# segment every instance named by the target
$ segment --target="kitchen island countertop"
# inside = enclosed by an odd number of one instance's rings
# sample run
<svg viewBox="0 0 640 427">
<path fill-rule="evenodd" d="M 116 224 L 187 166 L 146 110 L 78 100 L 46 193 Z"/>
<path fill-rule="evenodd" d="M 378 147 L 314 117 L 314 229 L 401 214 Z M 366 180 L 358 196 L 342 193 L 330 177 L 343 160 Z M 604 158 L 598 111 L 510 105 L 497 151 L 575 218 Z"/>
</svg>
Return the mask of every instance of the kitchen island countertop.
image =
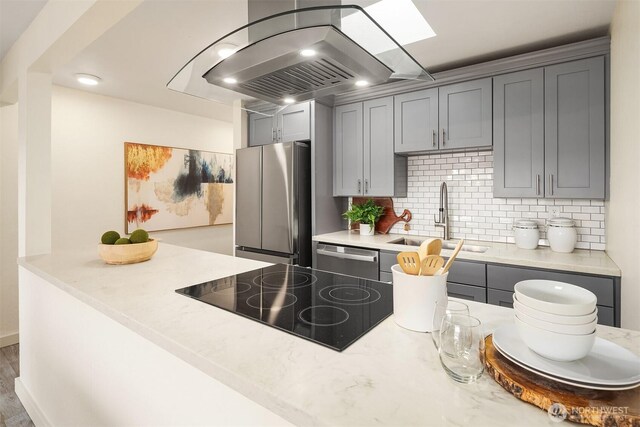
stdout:
<svg viewBox="0 0 640 427">
<path fill-rule="evenodd" d="M 21 267 L 182 360 L 293 424 L 300 425 L 360 426 L 383 425 L 399 426 L 420 425 L 555 425 L 544 411 L 516 399 L 485 374 L 474 384 L 464 385 L 453 382 L 442 369 L 430 335 L 410 331 L 397 326 L 391 316 L 341 353 L 175 293 L 178 288 L 263 267 L 264 263 L 160 243 L 157 254 L 148 262 L 123 266 L 108 266 L 98 259 L 94 250 L 28 257 L 18 260 Z M 512 309 L 468 302 L 471 313 L 482 320 L 487 333 L 500 325 L 511 321 Z M 637 352 L 640 332 L 598 326 L 598 335 Z"/>
<path fill-rule="evenodd" d="M 570 253 L 560 253 L 554 252 L 548 247 L 539 246 L 536 250 L 519 249 L 513 244 L 504 243 L 466 240 L 466 244 L 485 246 L 489 248 L 486 252 L 480 253 L 460 251 L 458 258 L 463 259 L 538 268 L 620 277 L 621 272 L 617 265 L 612 261 L 604 251 L 581 250 L 577 249 Z M 419 240 L 426 240 L 430 236 L 423 236 L 400 234 L 378 234 L 371 236 L 362 236 L 356 231 L 343 230 L 341 231 L 313 236 L 314 241 L 327 243 L 393 251 L 415 251 L 417 247 L 398 244 L 388 243 L 404 237 Z M 450 255 L 452 251 L 443 249 L 442 253 L 445 257 Z"/>
</svg>

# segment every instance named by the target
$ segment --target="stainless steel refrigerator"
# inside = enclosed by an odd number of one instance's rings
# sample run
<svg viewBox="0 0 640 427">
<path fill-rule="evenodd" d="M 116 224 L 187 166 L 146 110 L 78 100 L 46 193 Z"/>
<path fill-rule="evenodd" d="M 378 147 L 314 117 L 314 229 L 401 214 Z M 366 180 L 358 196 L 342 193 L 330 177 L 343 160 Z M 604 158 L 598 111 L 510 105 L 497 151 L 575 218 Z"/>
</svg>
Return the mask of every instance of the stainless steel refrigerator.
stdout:
<svg viewBox="0 0 640 427">
<path fill-rule="evenodd" d="M 235 234 L 236 256 L 270 262 L 297 264 L 303 266 L 311 266 L 311 165 L 309 144 L 300 142 L 286 142 L 236 150 L 236 205 Z"/>
</svg>

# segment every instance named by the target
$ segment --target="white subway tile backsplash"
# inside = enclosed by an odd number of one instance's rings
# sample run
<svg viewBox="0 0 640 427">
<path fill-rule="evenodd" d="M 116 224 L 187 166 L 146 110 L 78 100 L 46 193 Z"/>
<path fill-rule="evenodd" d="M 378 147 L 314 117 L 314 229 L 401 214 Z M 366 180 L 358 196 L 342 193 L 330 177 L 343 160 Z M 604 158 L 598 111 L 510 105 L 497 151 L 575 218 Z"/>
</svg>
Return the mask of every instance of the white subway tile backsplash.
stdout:
<svg viewBox="0 0 640 427">
<path fill-rule="evenodd" d="M 433 216 L 439 206 L 439 189 L 442 181 L 446 181 L 449 192 L 449 215 L 452 238 L 460 238 L 508 243 L 514 242 L 511 226 L 515 220 L 521 218 L 534 219 L 542 226 L 549 215 L 549 209 L 559 207 L 562 216 L 574 219 L 578 233 L 578 248 L 597 250 L 605 250 L 605 219 L 604 202 L 600 200 L 513 198 L 493 198 L 492 192 L 493 180 L 493 156 L 491 152 L 484 151 L 475 153 L 451 153 L 408 157 L 408 193 L 406 198 L 393 198 L 396 211 L 401 212 L 403 208 L 411 210 L 413 216 L 410 233 L 422 235 L 439 236 L 443 231 L 435 228 Z M 394 226 L 391 232 L 403 233 L 403 222 Z M 546 242 L 546 236 L 543 230 L 540 237 Z"/>
</svg>

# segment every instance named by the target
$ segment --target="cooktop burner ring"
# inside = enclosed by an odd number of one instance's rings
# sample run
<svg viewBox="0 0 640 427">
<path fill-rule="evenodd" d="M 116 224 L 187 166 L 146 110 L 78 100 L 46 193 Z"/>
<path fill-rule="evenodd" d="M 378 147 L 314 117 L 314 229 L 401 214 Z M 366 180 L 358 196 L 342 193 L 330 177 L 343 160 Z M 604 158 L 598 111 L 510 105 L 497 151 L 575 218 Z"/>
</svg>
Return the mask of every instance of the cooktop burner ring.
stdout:
<svg viewBox="0 0 640 427">
<path fill-rule="evenodd" d="M 273 272 L 264 273 L 253 278 L 253 283 L 258 286 L 262 286 L 268 288 L 277 289 L 281 288 L 283 283 L 285 283 L 283 279 L 287 276 L 291 276 L 286 282 L 297 288 L 310 286 L 316 283 L 319 279 L 314 275 L 309 273 L 298 271 L 279 271 Z M 275 276 L 276 278 L 275 282 L 270 282 L 270 278 Z"/>
<path fill-rule="evenodd" d="M 339 325 L 345 322 L 350 318 L 349 313 L 345 310 L 339 307 L 332 306 L 326 305 L 316 305 L 305 308 L 298 313 L 298 318 L 303 322 L 310 325 L 315 326 L 320 326 L 327 327 Z M 331 311 L 339 313 L 343 318 L 331 323 L 323 323 L 315 322 L 304 317 L 304 313 L 306 313 L 311 310 L 316 310 L 316 314 L 319 310 L 322 311 Z"/>
<path fill-rule="evenodd" d="M 298 299 L 295 295 L 288 292 L 282 293 L 274 291 L 268 291 L 255 294 L 247 298 L 246 302 L 250 307 L 258 309 L 265 308 L 270 310 L 281 309 L 288 307 L 296 303 Z M 275 307 L 272 305 L 268 307 L 260 307 L 259 301 L 254 301 L 252 300 L 257 300 L 261 296 L 267 296 L 274 295 L 274 296 L 281 295 L 285 295 L 285 304 L 281 305 Z M 254 303 L 258 302 L 258 304 Z"/>
<path fill-rule="evenodd" d="M 319 296 L 326 301 L 332 303 L 344 305 L 360 305 L 371 304 L 377 301 L 381 298 L 381 294 L 374 288 L 364 289 L 355 285 L 335 285 L 333 286 L 325 287 L 319 292 Z M 360 299 L 350 299 L 340 298 L 334 294 L 340 290 L 346 290 L 346 289 L 354 291 L 367 293 L 365 297 Z"/>
<path fill-rule="evenodd" d="M 224 285 L 226 286 L 219 289 L 213 289 L 211 292 L 215 294 L 228 293 L 232 293 L 238 295 L 248 292 L 252 287 L 251 283 L 243 282 L 236 282 L 235 286 L 230 286 Z"/>
</svg>

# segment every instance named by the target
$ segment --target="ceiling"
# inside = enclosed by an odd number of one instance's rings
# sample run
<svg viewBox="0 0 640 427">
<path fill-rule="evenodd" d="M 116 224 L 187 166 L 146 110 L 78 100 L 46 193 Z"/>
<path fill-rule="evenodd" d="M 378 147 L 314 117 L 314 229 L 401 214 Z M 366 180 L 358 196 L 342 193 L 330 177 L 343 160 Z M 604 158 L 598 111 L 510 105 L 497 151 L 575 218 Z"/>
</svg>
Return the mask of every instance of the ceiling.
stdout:
<svg viewBox="0 0 640 427">
<path fill-rule="evenodd" d="M 240 96 L 220 88 L 219 103 L 204 100 L 168 90 L 165 85 L 175 73 L 199 51 L 226 34 L 247 23 L 247 0 L 147 0 L 92 44 L 70 63 L 54 72 L 54 82 L 61 85 L 80 88 L 74 77 L 75 73 L 95 74 L 102 78 L 102 83 L 89 91 L 193 114 L 231 121 L 231 102 Z M 413 0 L 418 9 L 436 32 L 437 36 L 407 45 L 405 49 L 426 69 L 433 72 L 519 53 L 607 34 L 616 0 Z M 369 5 L 373 0 L 343 0 L 343 3 Z"/>
<path fill-rule="evenodd" d="M 47 0 L 0 0 L 0 62 L 11 47 L 19 37 L 26 29 L 43 7 Z"/>
</svg>

